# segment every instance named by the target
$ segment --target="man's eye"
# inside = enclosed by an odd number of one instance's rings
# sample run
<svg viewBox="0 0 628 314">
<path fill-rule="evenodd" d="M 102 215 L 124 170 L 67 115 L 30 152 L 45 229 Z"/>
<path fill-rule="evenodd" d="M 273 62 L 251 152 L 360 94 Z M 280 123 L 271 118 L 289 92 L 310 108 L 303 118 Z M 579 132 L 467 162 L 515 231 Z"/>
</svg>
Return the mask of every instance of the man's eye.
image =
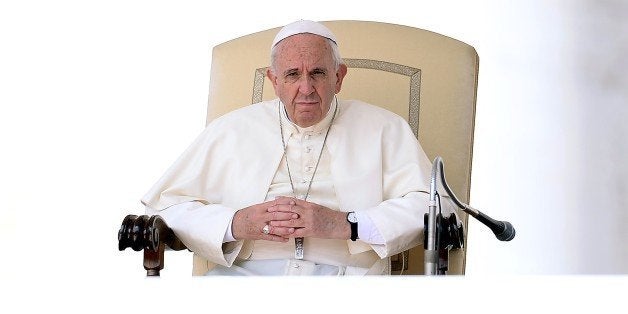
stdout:
<svg viewBox="0 0 628 314">
<path fill-rule="evenodd" d="M 298 80 L 299 76 L 300 75 L 296 72 L 290 72 L 286 74 L 284 78 L 287 81 L 292 82 Z"/>
<path fill-rule="evenodd" d="M 311 73 L 311 77 L 316 80 L 324 79 L 326 76 L 326 72 L 322 70 L 316 70 Z"/>
</svg>

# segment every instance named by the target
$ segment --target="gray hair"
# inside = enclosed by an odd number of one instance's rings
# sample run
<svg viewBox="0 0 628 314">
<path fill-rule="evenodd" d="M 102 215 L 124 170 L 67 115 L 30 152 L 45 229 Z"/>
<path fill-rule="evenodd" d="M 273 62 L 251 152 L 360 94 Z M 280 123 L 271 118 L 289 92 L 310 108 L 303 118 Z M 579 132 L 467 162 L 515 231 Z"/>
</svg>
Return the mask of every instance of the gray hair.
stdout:
<svg viewBox="0 0 628 314">
<path fill-rule="evenodd" d="M 340 54 L 338 46 L 334 41 L 328 38 L 326 38 L 327 41 L 331 49 L 332 53 L 332 57 L 334 65 L 334 69 L 337 71 L 339 68 L 341 64 L 345 64 Z M 277 47 L 281 43 L 277 44 L 271 48 L 271 64 L 270 68 L 273 73 L 276 73 L 276 65 L 277 51 Z"/>
</svg>

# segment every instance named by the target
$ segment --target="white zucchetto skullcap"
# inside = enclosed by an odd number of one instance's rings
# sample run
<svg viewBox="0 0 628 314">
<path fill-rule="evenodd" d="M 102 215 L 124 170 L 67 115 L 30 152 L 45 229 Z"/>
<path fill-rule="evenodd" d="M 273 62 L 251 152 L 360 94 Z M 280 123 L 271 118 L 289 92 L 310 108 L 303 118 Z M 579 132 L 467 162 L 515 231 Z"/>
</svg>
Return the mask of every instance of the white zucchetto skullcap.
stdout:
<svg viewBox="0 0 628 314">
<path fill-rule="evenodd" d="M 337 44 L 337 41 L 333 33 L 326 27 L 320 23 L 314 21 L 306 20 L 300 20 L 289 24 L 285 26 L 278 32 L 273 41 L 271 48 L 273 47 L 282 40 L 286 38 L 297 34 L 308 33 L 315 34 L 320 36 L 325 37 L 331 40 Z"/>
</svg>

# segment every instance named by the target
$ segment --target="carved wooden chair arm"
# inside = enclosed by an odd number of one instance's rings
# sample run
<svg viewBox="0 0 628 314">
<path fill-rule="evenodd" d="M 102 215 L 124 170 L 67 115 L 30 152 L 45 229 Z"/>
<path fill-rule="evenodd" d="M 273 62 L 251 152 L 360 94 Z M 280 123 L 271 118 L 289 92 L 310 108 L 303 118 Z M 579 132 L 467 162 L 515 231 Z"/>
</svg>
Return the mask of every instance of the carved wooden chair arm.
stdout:
<svg viewBox="0 0 628 314">
<path fill-rule="evenodd" d="M 122 251 L 129 247 L 136 251 L 144 250 L 144 257 L 143 261 L 144 267 L 147 271 L 147 276 L 159 276 L 160 270 L 164 268 L 164 250 L 169 249 L 179 251 L 187 248 L 176 236 L 172 230 L 159 215 L 148 216 L 144 215 L 139 216 L 135 215 L 127 215 L 122 222 L 118 235 L 119 250 Z"/>
</svg>

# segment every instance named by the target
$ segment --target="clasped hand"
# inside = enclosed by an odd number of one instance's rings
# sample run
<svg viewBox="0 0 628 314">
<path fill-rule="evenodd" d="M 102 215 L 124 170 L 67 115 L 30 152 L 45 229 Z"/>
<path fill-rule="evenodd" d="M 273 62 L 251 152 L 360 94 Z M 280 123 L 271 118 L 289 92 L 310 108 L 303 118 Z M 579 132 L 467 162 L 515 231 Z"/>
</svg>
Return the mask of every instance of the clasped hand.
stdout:
<svg viewBox="0 0 628 314">
<path fill-rule="evenodd" d="M 346 220 L 346 214 L 317 204 L 289 197 L 279 197 L 275 200 L 250 206 L 237 211 L 234 217 L 232 225 L 232 232 L 235 239 L 240 240 L 248 239 L 255 240 L 260 239 L 281 242 L 286 242 L 289 238 L 306 237 L 348 239 L 350 235 L 350 227 Z M 266 235 L 262 229 L 269 224 L 269 231 Z"/>
</svg>

